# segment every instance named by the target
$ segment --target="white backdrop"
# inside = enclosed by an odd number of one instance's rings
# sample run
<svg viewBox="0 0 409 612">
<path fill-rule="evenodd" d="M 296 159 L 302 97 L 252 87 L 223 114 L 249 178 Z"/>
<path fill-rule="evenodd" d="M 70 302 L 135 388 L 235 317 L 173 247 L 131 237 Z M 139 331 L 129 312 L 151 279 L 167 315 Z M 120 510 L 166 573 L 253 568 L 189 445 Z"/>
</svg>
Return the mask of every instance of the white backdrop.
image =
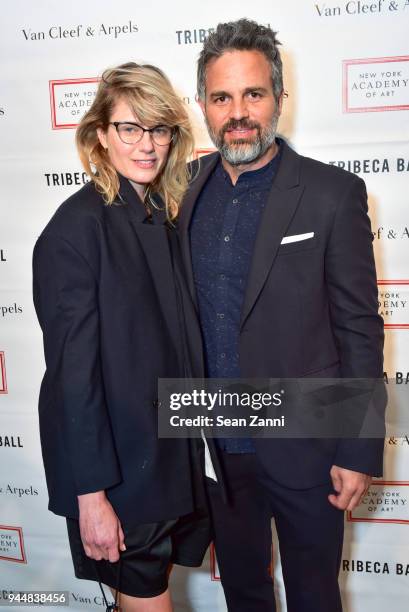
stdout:
<svg viewBox="0 0 409 612">
<path fill-rule="evenodd" d="M 74 147 L 74 127 L 93 98 L 97 78 L 106 67 L 130 60 L 153 63 L 165 70 L 185 100 L 194 124 L 198 150 L 211 146 L 195 101 L 195 63 L 203 36 L 220 21 L 249 17 L 279 30 L 285 68 L 285 87 L 288 92 L 279 131 L 303 154 L 343 166 L 359 174 L 367 182 L 378 272 L 380 307 L 386 326 L 386 370 L 390 379 L 402 373 L 404 383 L 409 371 L 409 221 L 408 217 L 409 167 L 408 120 L 409 98 L 409 0 L 334 0 L 221 1 L 209 0 L 205 3 L 158 0 L 154 3 L 98 0 L 64 2 L 16 0 L 1 7 L 0 44 L 2 62 L 0 96 L 1 161 L 0 256 L 0 606 L 6 591 L 19 589 L 62 590 L 70 592 L 70 609 L 101 609 L 101 598 L 96 585 L 74 579 L 63 520 L 48 513 L 37 422 L 37 395 L 44 368 L 40 333 L 31 300 L 31 258 L 33 243 L 57 206 L 81 185 L 84 179 Z M 409 595 L 409 430 L 407 438 L 389 438 L 386 442 L 386 469 L 384 479 L 375 484 L 361 506 L 346 518 L 346 538 L 340 575 L 345 609 L 349 612 L 405 611 Z M 203 567 L 195 571 L 174 569 L 172 583 L 176 610 L 188 612 L 224 612 L 225 604 L 213 557 L 209 555 Z M 276 586 L 281 612 L 287 609 L 278 566 Z M 274 563 L 279 566 L 278 549 L 274 542 Z"/>
</svg>

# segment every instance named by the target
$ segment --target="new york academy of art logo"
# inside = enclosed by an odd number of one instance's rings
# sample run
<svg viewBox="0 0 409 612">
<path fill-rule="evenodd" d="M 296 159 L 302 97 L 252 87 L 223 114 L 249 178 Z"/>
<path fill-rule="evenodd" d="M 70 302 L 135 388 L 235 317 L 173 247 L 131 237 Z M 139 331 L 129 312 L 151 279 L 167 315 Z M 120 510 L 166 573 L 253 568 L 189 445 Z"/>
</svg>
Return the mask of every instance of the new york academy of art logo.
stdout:
<svg viewBox="0 0 409 612">
<path fill-rule="evenodd" d="M 96 77 L 85 78 L 58 80 L 53 80 L 49 81 L 49 85 L 52 129 L 72 129 L 77 127 L 82 117 L 90 108 L 95 97 L 98 84 L 100 79 Z"/>
<path fill-rule="evenodd" d="M 394 279 L 389 280 L 378 280 L 378 298 L 379 314 L 383 317 L 385 329 L 409 329 L 409 279 Z"/>
<path fill-rule="evenodd" d="M 20 527 L 4 525 L 0 525 L 0 559 L 13 562 L 26 564 L 27 560 L 24 545 L 23 529 Z"/>
<path fill-rule="evenodd" d="M 354 510 L 347 513 L 347 522 L 353 522 L 392 523 L 409 525 L 409 481 L 383 481 L 379 480 L 373 482 L 370 486 L 367 493 L 360 504 Z"/>
<path fill-rule="evenodd" d="M 7 392 L 7 382 L 6 373 L 5 356 L 3 351 L 0 351 L 0 394 L 6 394 Z"/>
<path fill-rule="evenodd" d="M 409 56 L 391 57 L 372 58 L 362 59 L 348 59 L 343 61 L 343 113 L 409 110 Z"/>
</svg>

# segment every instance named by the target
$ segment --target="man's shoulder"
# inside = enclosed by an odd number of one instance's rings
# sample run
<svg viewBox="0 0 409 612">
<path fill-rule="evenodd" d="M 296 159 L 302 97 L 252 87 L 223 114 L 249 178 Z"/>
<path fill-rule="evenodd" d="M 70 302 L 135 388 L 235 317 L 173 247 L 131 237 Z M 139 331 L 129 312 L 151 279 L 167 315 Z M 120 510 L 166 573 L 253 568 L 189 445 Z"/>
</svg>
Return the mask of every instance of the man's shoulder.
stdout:
<svg viewBox="0 0 409 612">
<path fill-rule="evenodd" d="M 188 163 L 188 171 L 190 176 L 190 180 L 192 180 L 198 176 L 201 173 L 206 170 L 215 163 L 220 156 L 219 152 L 215 150 L 207 154 L 201 156 L 193 160 Z"/>
<path fill-rule="evenodd" d="M 362 179 L 356 175 L 346 170 L 335 165 L 329 164 L 307 156 L 296 154 L 299 155 L 300 161 L 300 175 L 301 181 L 306 183 L 316 182 L 320 184 L 326 184 L 329 186 L 333 185 L 336 189 L 343 186 L 347 189 L 348 185 L 359 184 L 363 185 L 364 183 Z"/>
</svg>

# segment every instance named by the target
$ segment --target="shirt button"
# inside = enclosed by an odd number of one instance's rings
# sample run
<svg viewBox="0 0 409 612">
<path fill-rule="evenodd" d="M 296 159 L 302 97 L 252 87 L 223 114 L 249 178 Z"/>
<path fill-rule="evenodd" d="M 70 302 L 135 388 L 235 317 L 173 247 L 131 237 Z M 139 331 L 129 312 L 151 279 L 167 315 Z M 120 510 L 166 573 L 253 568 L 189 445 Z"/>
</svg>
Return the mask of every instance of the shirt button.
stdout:
<svg viewBox="0 0 409 612">
<path fill-rule="evenodd" d="M 224 274 L 220 274 L 220 278 L 221 280 L 225 280 L 226 276 Z"/>
<path fill-rule="evenodd" d="M 240 201 L 236 198 L 232 200 L 233 204 L 236 204 Z"/>
<path fill-rule="evenodd" d="M 221 353 L 220 356 L 221 358 L 225 358 L 226 356 L 226 354 L 225 353 Z"/>
<path fill-rule="evenodd" d="M 229 242 L 230 240 L 230 238 L 227 234 L 224 238 L 225 243 L 226 242 Z"/>
<path fill-rule="evenodd" d="M 218 318 L 223 319 L 224 319 L 225 316 L 224 313 L 218 313 Z"/>
</svg>

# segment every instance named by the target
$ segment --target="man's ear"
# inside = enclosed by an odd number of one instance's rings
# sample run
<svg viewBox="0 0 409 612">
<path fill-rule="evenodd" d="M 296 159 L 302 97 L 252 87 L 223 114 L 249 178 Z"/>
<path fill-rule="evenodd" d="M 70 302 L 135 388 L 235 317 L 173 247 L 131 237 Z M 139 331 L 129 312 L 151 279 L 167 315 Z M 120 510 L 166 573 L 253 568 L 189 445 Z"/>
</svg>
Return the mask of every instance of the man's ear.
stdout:
<svg viewBox="0 0 409 612">
<path fill-rule="evenodd" d="M 97 133 L 99 141 L 103 148 L 106 149 L 108 148 L 107 143 L 106 131 L 105 133 L 102 129 L 103 128 L 97 128 Z"/>
<path fill-rule="evenodd" d="M 282 112 L 283 102 L 284 98 L 287 98 L 288 96 L 287 92 L 284 90 L 283 90 L 280 95 L 278 101 L 278 112 L 280 116 Z"/>
</svg>

